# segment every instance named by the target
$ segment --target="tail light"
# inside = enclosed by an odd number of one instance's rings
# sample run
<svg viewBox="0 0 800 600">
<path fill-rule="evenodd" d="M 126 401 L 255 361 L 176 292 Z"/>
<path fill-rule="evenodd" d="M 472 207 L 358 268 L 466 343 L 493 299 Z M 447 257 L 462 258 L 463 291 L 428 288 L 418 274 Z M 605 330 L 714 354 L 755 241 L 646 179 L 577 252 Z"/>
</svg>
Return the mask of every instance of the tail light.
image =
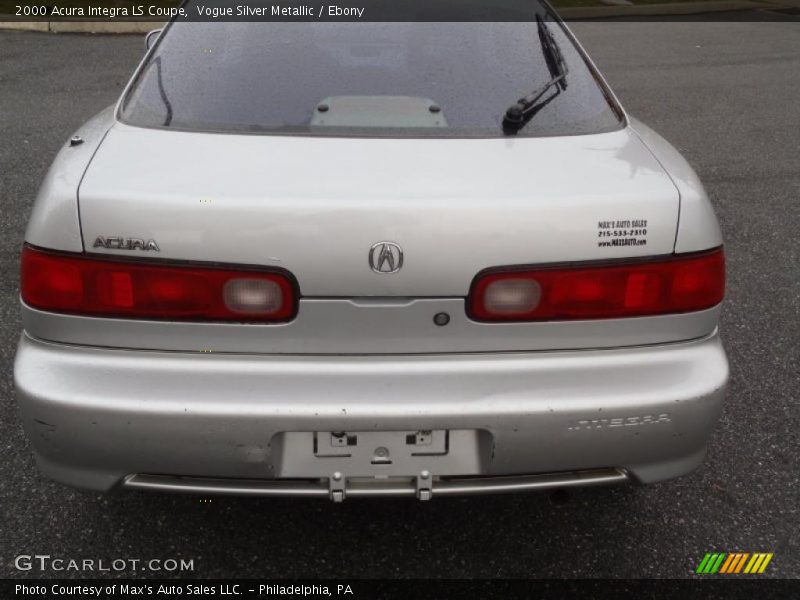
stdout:
<svg viewBox="0 0 800 600">
<path fill-rule="evenodd" d="M 81 255 L 50 252 L 25 246 L 22 253 L 21 296 L 26 305 L 42 310 L 90 316 L 176 320 L 239 321 L 277 322 L 290 320 L 296 314 L 297 298 L 293 281 L 283 273 L 178 264 L 168 264 L 115 261 Z"/>
<path fill-rule="evenodd" d="M 709 252 L 674 256 L 666 259 L 553 268 L 493 270 L 478 276 L 474 282 L 468 301 L 468 311 L 472 319 L 480 321 L 525 321 L 617 318 L 696 311 L 712 307 L 721 302 L 724 296 L 725 276 L 723 250 L 719 248 Z"/>
</svg>

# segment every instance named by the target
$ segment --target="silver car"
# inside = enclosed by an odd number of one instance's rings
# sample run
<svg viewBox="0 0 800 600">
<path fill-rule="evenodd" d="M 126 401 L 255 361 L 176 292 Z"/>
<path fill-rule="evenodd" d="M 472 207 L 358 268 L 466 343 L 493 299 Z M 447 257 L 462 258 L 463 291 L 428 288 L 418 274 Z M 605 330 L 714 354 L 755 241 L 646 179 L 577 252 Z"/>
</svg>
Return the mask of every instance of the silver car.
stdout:
<svg viewBox="0 0 800 600">
<path fill-rule="evenodd" d="M 667 141 L 627 114 L 567 27 L 542 4 L 534 21 L 520 23 L 171 23 L 153 42 L 118 102 L 86 123 L 58 154 L 36 200 L 22 251 L 21 297 L 24 326 L 14 370 L 20 412 L 41 472 L 58 481 L 95 490 L 120 488 L 231 494 L 346 497 L 399 495 L 420 498 L 629 482 L 648 483 L 683 475 L 700 465 L 723 402 L 729 368 L 716 326 L 725 287 L 721 233 L 705 191 L 691 167 Z"/>
</svg>

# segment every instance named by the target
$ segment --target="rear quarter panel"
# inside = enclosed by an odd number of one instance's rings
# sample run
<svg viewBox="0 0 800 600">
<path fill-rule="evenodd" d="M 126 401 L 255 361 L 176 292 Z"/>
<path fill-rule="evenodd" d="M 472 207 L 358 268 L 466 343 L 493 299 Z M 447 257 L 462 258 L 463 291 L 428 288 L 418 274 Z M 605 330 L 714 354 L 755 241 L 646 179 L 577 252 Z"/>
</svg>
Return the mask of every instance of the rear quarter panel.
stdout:
<svg viewBox="0 0 800 600">
<path fill-rule="evenodd" d="M 636 132 L 662 165 L 673 181 L 680 194 L 680 213 L 674 251 L 680 253 L 699 251 L 722 245 L 723 240 L 719 224 L 705 189 L 696 172 L 676 148 L 652 129 L 640 121 L 630 118 L 631 127 Z"/>
<path fill-rule="evenodd" d="M 79 186 L 88 165 L 114 121 L 114 107 L 108 107 L 83 125 L 75 134 L 83 142 L 73 146 L 68 141 L 61 149 L 55 158 L 41 186 L 28 223 L 25 239 L 28 243 L 56 250 L 79 252 L 84 250 L 79 217 L 78 198 Z"/>
</svg>

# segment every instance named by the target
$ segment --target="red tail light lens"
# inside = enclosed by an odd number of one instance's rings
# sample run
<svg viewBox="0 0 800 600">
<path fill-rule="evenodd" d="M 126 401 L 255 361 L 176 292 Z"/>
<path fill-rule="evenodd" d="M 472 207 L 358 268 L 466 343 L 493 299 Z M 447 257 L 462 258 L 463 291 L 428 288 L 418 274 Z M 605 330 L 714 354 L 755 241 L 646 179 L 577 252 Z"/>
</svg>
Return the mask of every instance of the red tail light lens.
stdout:
<svg viewBox="0 0 800 600">
<path fill-rule="evenodd" d="M 290 320 L 296 314 L 297 296 L 293 282 L 285 274 L 252 270 L 235 270 L 200 266 L 114 261 L 93 257 L 44 251 L 25 246 L 22 253 L 21 292 L 23 301 L 31 307 L 48 311 L 94 316 L 175 320 L 242 321 L 275 322 Z"/>
<path fill-rule="evenodd" d="M 468 303 L 469 316 L 478 321 L 524 321 L 616 318 L 686 312 L 709 308 L 721 302 L 724 295 L 725 279 L 724 256 L 721 248 L 709 252 L 671 257 L 667 259 L 587 266 L 525 270 L 492 271 L 479 276 L 473 284 Z"/>
</svg>

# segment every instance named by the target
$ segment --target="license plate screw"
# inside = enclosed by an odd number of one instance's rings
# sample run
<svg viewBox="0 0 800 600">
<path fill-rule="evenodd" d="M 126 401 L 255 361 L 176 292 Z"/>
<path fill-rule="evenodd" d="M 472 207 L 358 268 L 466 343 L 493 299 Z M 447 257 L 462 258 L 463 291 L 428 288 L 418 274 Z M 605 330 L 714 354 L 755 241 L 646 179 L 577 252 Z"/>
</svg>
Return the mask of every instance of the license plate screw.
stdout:
<svg viewBox="0 0 800 600">
<path fill-rule="evenodd" d="M 421 430 L 417 431 L 415 437 L 416 445 L 432 445 L 432 430 Z"/>
</svg>

